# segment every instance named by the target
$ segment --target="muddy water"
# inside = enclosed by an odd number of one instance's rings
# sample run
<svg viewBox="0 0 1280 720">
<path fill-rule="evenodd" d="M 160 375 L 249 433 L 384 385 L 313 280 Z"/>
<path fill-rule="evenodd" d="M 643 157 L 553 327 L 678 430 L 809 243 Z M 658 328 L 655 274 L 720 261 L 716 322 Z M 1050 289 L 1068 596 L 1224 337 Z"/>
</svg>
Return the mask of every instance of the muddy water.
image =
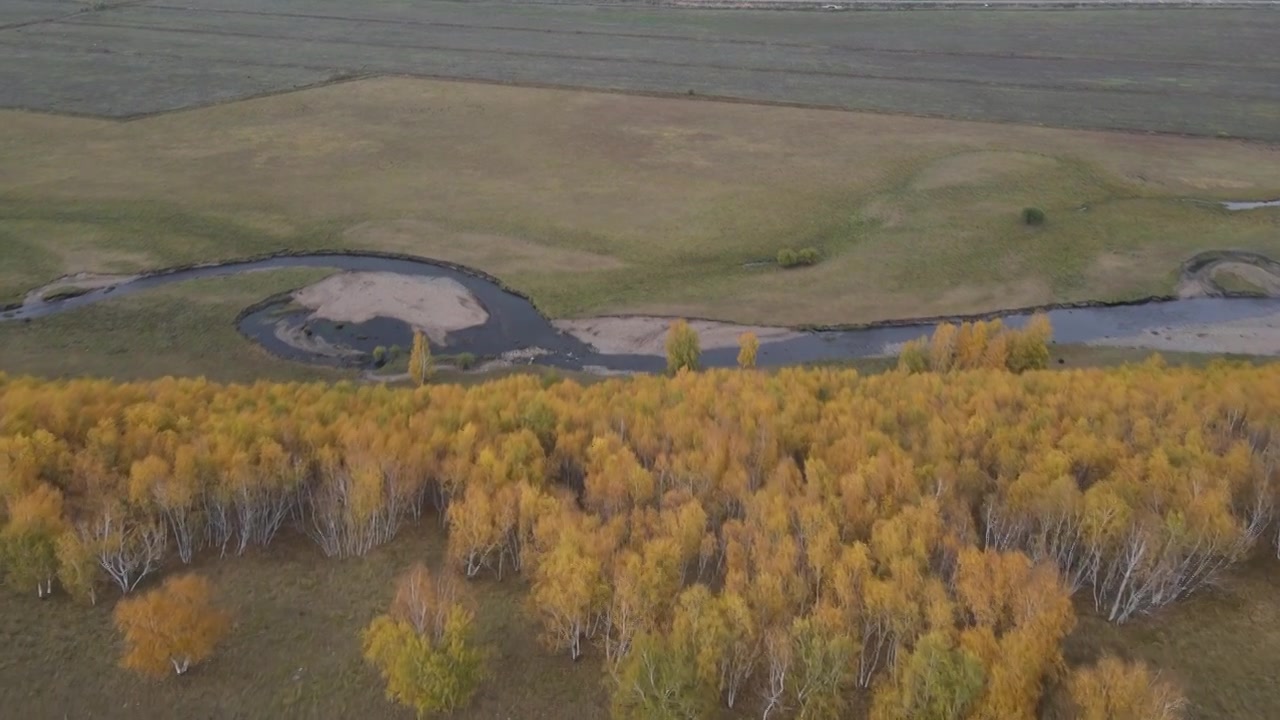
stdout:
<svg viewBox="0 0 1280 720">
<path fill-rule="evenodd" d="M 96 289 L 79 296 L 50 302 L 33 299 L 19 307 L 0 312 L 0 321 L 33 320 L 114 297 L 124 296 L 176 282 L 282 268 L 313 267 L 368 272 L 390 272 L 416 276 L 452 278 L 469 290 L 490 314 L 485 324 L 450 334 L 447 345 L 435 350 L 441 354 L 470 353 L 478 357 L 496 357 L 506 352 L 539 347 L 546 352 L 531 361 L 572 370 L 591 366 L 620 371 L 656 371 L 663 368 L 664 358 L 648 355 L 603 354 L 553 326 L 528 300 L 505 290 L 491 280 L 458 269 L 421 260 L 373 255 L 343 254 L 316 254 L 284 256 L 184 269 L 148 275 L 112 287 Z M 401 321 L 382 317 L 356 324 L 311 319 L 309 309 L 294 308 L 287 299 L 257 308 L 240 319 L 239 330 L 274 354 L 298 361 L 343 365 L 367 366 L 375 346 L 411 345 L 411 328 Z M 1280 313 L 1280 299 L 1232 298 L 1197 298 L 1126 306 L 1061 309 L 1049 311 L 1057 342 L 1076 343 L 1122 338 L 1137 338 L 1165 329 L 1257 318 Z M 894 352 L 897 344 L 931 333 L 936 324 L 930 322 L 883 327 L 809 332 L 793 338 L 761 345 L 757 362 L 765 367 L 876 356 Z M 304 350 L 280 338 L 291 332 L 319 338 L 328 344 L 352 348 L 357 354 L 337 356 Z M 703 353 L 703 363 L 710 367 L 735 365 L 736 348 L 712 349 Z M 1029 315 L 1011 312 L 1003 318 L 1008 325 L 1021 326 Z"/>
</svg>

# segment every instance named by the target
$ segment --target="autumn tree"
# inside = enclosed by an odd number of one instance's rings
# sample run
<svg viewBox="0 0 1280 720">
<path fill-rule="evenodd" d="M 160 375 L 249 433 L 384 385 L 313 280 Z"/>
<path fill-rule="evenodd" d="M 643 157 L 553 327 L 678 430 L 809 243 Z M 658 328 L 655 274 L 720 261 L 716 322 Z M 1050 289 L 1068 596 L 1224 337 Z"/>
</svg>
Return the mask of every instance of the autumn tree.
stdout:
<svg viewBox="0 0 1280 720">
<path fill-rule="evenodd" d="M 1007 355 L 1008 368 L 1015 373 L 1029 370 L 1042 369 L 1048 366 L 1049 355 L 1048 344 L 1052 337 L 1052 328 L 1047 316 L 1040 312 L 1031 317 L 1024 329 L 1011 335 Z"/>
<path fill-rule="evenodd" d="M 570 516 L 559 518 L 553 517 L 544 518 L 540 532 L 554 536 L 545 542 L 534 567 L 530 603 L 543 625 L 545 642 L 551 649 L 567 651 L 572 659 L 577 660 L 583 653 L 582 641 L 595 635 L 603 621 L 610 597 L 610 590 L 605 570 L 611 547 L 598 523 L 589 519 Z"/>
<path fill-rule="evenodd" d="M 757 355 L 760 343 L 757 335 L 753 332 L 748 331 L 741 334 L 738 339 L 739 345 L 739 351 L 737 357 L 738 368 L 747 369 L 755 368 Z"/>
<path fill-rule="evenodd" d="M 618 668 L 612 696 L 613 716 L 620 719 L 649 720 L 697 720 L 708 716 L 714 704 L 714 694 L 708 694 L 706 686 L 700 683 L 695 650 L 689 638 L 649 631 L 639 634 Z"/>
<path fill-rule="evenodd" d="M 848 629 L 841 627 L 830 614 L 797 619 L 792 626 L 794 676 L 791 685 L 798 720 L 821 720 L 828 718 L 846 716 L 847 690 L 852 686 L 852 661 L 854 654 L 854 645 Z"/>
<path fill-rule="evenodd" d="M 297 527 L 333 556 L 358 554 L 390 540 L 430 502 L 449 529 L 448 565 L 471 575 L 515 569 L 528 579 L 528 604 L 549 647 L 576 658 L 599 646 L 619 715 L 700 714 L 717 701 L 740 711 L 748 698 L 770 717 L 847 715 L 869 706 L 876 718 L 953 717 L 976 720 L 1034 717 L 1064 669 L 1063 642 L 1074 622 L 1073 594 L 1117 624 L 1178 601 L 1230 570 L 1265 540 L 1280 542 L 1276 524 L 1280 365 L 1173 368 L 1156 361 L 1122 368 L 1015 374 L 1047 361 L 1048 324 L 1035 319 L 1020 330 L 992 322 L 966 323 L 913 346 L 904 371 L 870 376 L 835 368 L 787 368 L 775 373 L 712 371 L 581 384 L 517 376 L 470 387 L 435 385 L 408 390 L 346 383 L 221 385 L 194 378 L 125 383 L 8 378 L 0 383 L 0 541 L 34 559 L 32 576 L 5 551 L 6 579 L 24 592 L 53 584 L 90 603 L 108 580 L 129 591 L 168 561 L 207 546 L 237 552 Z M 451 597 L 434 579 L 416 581 L 365 639 L 394 696 L 413 705 L 424 685 L 435 689 L 422 707 L 456 705 L 467 692 L 467 617 L 425 597 Z M 1094 671 L 1074 677 L 1081 713 L 1159 715 L 1170 705 L 1135 671 Z"/>
<path fill-rule="evenodd" d="M 936 631 L 923 637 L 907 659 L 899 676 L 892 685 L 887 685 L 878 696 L 873 717 L 880 718 L 901 718 L 905 720 L 961 720 L 968 717 L 968 713 L 982 692 L 985 679 L 984 666 L 980 659 L 962 648 L 957 647 L 944 631 Z"/>
<path fill-rule="evenodd" d="M 434 369 L 431 351 L 427 337 L 422 331 L 415 331 L 408 362 L 409 374 L 415 385 L 422 386 L 431 378 Z"/>
<path fill-rule="evenodd" d="M 121 600 L 115 608 L 114 615 L 116 626 L 124 636 L 126 649 L 120 665 L 144 675 L 163 678 L 170 670 L 179 675 L 184 674 L 190 667 L 207 659 L 229 628 L 229 616 L 211 603 L 212 587 L 208 580 L 195 573 L 168 578 L 163 585 L 140 596 Z"/>
<path fill-rule="evenodd" d="M 92 605 L 96 603 L 100 581 L 100 567 L 92 550 L 76 532 L 68 530 L 62 533 L 56 540 L 55 553 L 57 561 L 57 577 L 62 588 L 75 600 Z"/>
<path fill-rule="evenodd" d="M 14 499 L 8 509 L 9 521 L 0 532 L 0 563 L 10 584 L 26 591 L 33 588 L 40 599 L 52 593 L 52 582 L 58 571 L 57 540 L 65 530 L 62 496 L 58 490 L 41 483 L 30 492 Z"/>
<path fill-rule="evenodd" d="M 1185 699 L 1171 683 L 1162 680 L 1141 662 L 1129 664 L 1109 655 L 1103 657 L 1096 665 L 1078 669 L 1073 672 L 1067 685 L 1076 711 L 1075 720 L 1182 720 L 1187 703 Z"/>
<path fill-rule="evenodd" d="M 898 368 L 911 373 L 921 373 L 929 370 L 931 354 L 924 338 L 905 342 L 899 352 L 898 361 Z"/>
<path fill-rule="evenodd" d="M 697 333 L 685 320 L 681 319 L 672 323 L 668 332 L 666 340 L 667 369 L 669 373 L 674 375 L 681 370 L 697 371 L 700 366 L 700 342 Z"/>
<path fill-rule="evenodd" d="M 389 612 L 375 618 L 362 634 L 364 656 L 380 673 L 386 683 L 388 699 L 414 708 L 420 718 L 434 713 L 447 713 L 466 704 L 474 694 L 484 676 L 484 652 L 474 645 L 474 614 L 462 604 L 460 582 L 448 575 L 434 576 L 419 562 L 397 580 L 395 596 Z"/>
</svg>

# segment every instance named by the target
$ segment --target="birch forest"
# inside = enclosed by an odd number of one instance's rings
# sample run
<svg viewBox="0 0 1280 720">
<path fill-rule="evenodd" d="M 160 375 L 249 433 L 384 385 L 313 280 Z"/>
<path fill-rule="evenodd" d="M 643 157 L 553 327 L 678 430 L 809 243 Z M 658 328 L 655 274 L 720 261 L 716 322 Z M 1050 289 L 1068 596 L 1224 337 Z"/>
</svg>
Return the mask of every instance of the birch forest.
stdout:
<svg viewBox="0 0 1280 720">
<path fill-rule="evenodd" d="M 540 624 L 547 652 L 598 660 L 618 718 L 700 718 L 731 711 L 734 717 L 1004 719 L 1038 717 L 1049 687 L 1066 688 L 1077 717 L 1177 718 L 1182 700 L 1147 668 L 1111 658 L 1091 667 L 1067 667 L 1061 649 L 1081 607 L 1121 624 L 1186 598 L 1255 552 L 1277 552 L 1275 508 L 1280 481 L 1280 365 L 1170 368 L 1158 360 L 1116 369 L 1009 372 L 915 346 L 911 367 L 868 377 L 840 369 L 728 370 L 609 380 L 589 385 L 516 376 L 467 388 L 442 384 L 403 389 L 347 383 L 222 385 L 191 378 L 124 384 L 96 380 L 46 381 L 0 376 L 0 559 L 10 592 L 111 604 L 203 555 L 232 558 L 289 533 L 304 534 L 328 558 L 350 558 L 374 551 L 409 523 L 440 522 L 448 528 L 447 573 L 526 586 L 528 612 Z"/>
</svg>

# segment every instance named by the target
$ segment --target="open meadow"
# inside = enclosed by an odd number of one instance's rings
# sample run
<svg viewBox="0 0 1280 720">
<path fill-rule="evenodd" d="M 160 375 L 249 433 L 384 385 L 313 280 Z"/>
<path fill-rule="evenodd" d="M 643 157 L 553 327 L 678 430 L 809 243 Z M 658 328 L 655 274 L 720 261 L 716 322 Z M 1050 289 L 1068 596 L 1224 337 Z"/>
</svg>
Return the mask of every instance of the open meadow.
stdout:
<svg viewBox="0 0 1280 720">
<path fill-rule="evenodd" d="M 1280 313 L 1280 151 L 1280 15 L 1274 9 L 776 12 L 655 7 L 648 3 L 397 0 L 10 1 L 0 6 L 0 716 L 28 718 L 411 718 L 363 655 L 361 632 L 400 595 L 395 583 L 414 562 L 465 573 L 473 642 L 487 652 L 484 681 L 451 717 L 473 720 L 842 717 L 902 720 L 921 713 L 920 669 L 947 666 L 952 718 L 1075 720 L 1081 674 L 1107 654 L 1147 666 L 1157 679 L 1137 692 L 1145 702 L 1167 685 L 1187 699 L 1176 720 L 1270 720 L 1280 715 L 1280 575 L 1277 563 Z M 634 320 L 631 335 L 598 331 L 599 341 L 661 353 L 669 317 L 709 319 L 702 351 L 735 352 L 739 329 L 795 338 L 791 329 L 985 313 L 1013 308 L 1226 294 L 1270 296 L 1257 314 L 1047 347 L 1026 376 L 988 369 L 908 374 L 889 353 L 794 367 L 614 379 L 603 365 L 563 370 L 489 357 L 500 369 L 437 369 L 427 388 L 408 389 L 409 354 L 380 366 L 301 363 L 270 353 L 237 324 L 270 297 L 281 315 L 318 311 L 288 293 L 323 282 L 381 312 L 423 286 L 473 312 L 450 331 L 479 333 L 512 318 L 433 277 L 383 285 L 326 267 L 267 269 L 121 292 L 140 273 L 273 254 L 346 250 L 395 254 L 456 264 L 491 276 L 566 329 Z M 143 594 L 189 568 L 207 577 L 232 621 L 215 654 L 183 676 L 144 680 L 121 666 L 120 589 L 105 576 L 148 531 L 168 538 L 164 558 L 134 591 Z M 967 367 L 1004 367 L 1010 344 L 971 328 L 927 359 L 967 353 Z M 636 646 L 664 660 L 665 715 L 640 700 Z M 727 627 L 698 636 L 715 666 L 680 641 L 709 616 Z M 106 290 L 95 302 L 42 316 L 19 311 Z M 812 247 L 813 265 L 782 268 L 784 257 Z M 835 656 L 829 687 L 813 669 Z"/>
<path fill-rule="evenodd" d="M 1179 264 L 1198 251 L 1225 248 L 1275 252 L 1277 209 L 1229 212 L 1214 201 L 1280 196 L 1280 150 L 1251 142 L 1056 129 L 396 78 L 355 82 L 127 122 L 4 112 L 5 172 L 0 181 L 0 296 L 13 302 L 34 287 L 71 272 L 129 272 L 290 249 L 377 249 L 458 262 L 498 276 L 555 318 L 613 313 L 683 314 L 749 323 L 834 324 L 972 312 L 1064 301 L 1133 299 L 1173 293 Z M 815 246 L 824 260 L 812 268 L 784 271 L 767 263 L 784 247 Z M 1040 206 L 1049 219 L 1039 228 L 1023 225 L 1020 211 Z"/>
</svg>

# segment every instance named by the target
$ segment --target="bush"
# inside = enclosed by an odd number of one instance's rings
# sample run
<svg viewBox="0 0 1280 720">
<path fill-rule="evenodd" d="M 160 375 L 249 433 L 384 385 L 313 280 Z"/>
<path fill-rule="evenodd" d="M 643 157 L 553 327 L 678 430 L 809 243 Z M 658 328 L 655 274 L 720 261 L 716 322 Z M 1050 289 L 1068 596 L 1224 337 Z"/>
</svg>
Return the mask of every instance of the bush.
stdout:
<svg viewBox="0 0 1280 720">
<path fill-rule="evenodd" d="M 375 364 L 380 367 L 386 363 L 387 357 L 387 348 L 384 346 L 376 346 L 372 353 L 372 358 Z"/>
<path fill-rule="evenodd" d="M 475 355 L 471 353 L 465 352 L 457 355 L 454 359 L 454 363 L 457 368 L 461 370 L 468 370 L 474 367 L 477 363 L 477 359 Z"/>
<path fill-rule="evenodd" d="M 1045 222 L 1046 216 L 1045 212 L 1041 209 L 1036 207 L 1025 207 L 1022 212 L 1022 218 L 1025 224 L 1031 226 L 1037 226 L 1041 225 Z"/>
<path fill-rule="evenodd" d="M 778 251 L 777 258 L 778 264 L 784 268 L 788 268 L 800 266 L 808 266 L 816 264 L 820 258 L 818 250 L 813 247 L 806 247 L 797 251 L 791 248 L 783 248 Z"/>
</svg>

